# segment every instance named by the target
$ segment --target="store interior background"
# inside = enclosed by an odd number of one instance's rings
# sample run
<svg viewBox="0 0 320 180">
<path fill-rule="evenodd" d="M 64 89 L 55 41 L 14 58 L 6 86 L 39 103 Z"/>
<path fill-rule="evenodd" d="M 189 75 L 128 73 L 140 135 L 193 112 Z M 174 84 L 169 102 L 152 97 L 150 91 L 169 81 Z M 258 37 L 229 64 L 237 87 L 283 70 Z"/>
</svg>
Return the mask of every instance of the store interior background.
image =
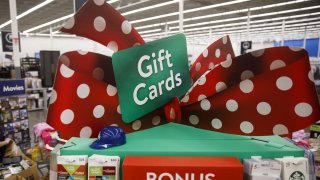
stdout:
<svg viewBox="0 0 320 180">
<path fill-rule="evenodd" d="M 208 45 L 225 35 L 230 36 L 236 57 L 240 54 L 240 45 L 242 41 L 252 41 L 252 49 L 247 51 L 283 45 L 297 46 L 306 48 L 309 52 L 312 64 L 316 66 L 320 63 L 320 49 L 319 45 L 320 29 L 320 0 L 213 0 L 183 0 L 183 9 L 179 9 L 179 0 L 112 0 L 107 1 L 125 16 L 138 31 L 147 42 L 179 33 L 180 12 L 183 12 L 183 30 L 187 38 L 189 61 L 190 65 L 197 58 Z M 66 52 L 76 50 L 97 52 L 111 57 L 113 51 L 106 47 L 91 40 L 62 33 L 58 31 L 74 13 L 74 0 L 16 0 L 21 51 L 19 54 L 20 58 L 39 56 L 39 50 L 60 51 L 60 55 Z M 0 31 L 11 31 L 9 0 L 1 0 L 0 5 Z M 38 110 L 29 112 L 29 120 L 31 129 L 34 123 L 46 121 L 47 107 Z M 0 51 L 0 67 L 13 66 L 13 61 L 5 57 L 13 53 Z M 46 98 L 43 97 L 43 90 L 29 90 L 27 94 L 39 94 L 40 98 L 44 98 L 43 103 L 47 103 L 50 96 L 51 87 L 44 87 L 47 94 Z M 33 9 L 31 12 L 19 18 L 20 15 Z M 86 0 L 81 0 L 77 2 L 82 4 Z M 29 133 L 32 134 L 32 128 Z"/>
</svg>

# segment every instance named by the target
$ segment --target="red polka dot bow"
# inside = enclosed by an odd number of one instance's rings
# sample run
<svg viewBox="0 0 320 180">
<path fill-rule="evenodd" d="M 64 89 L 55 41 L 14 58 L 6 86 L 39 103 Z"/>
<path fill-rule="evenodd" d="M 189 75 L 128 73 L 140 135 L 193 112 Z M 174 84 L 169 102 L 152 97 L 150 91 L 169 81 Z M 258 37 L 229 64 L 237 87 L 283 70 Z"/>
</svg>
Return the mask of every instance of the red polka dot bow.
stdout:
<svg viewBox="0 0 320 180">
<path fill-rule="evenodd" d="M 307 51 L 294 47 L 278 47 L 259 50 L 236 57 L 235 58 L 229 37 L 223 37 L 205 49 L 195 62 L 191 69 L 191 76 L 194 83 L 192 87 L 181 100 L 175 98 L 167 105 L 129 124 L 125 124 L 122 119 L 114 77 L 111 58 L 103 55 L 89 52 L 67 52 L 60 57 L 48 115 L 48 123 L 61 132 L 64 139 L 75 136 L 86 137 L 95 137 L 102 128 L 109 125 L 117 125 L 123 128 L 127 133 L 160 125 L 172 121 L 204 129 L 234 134 L 255 135 L 286 134 L 306 127 L 319 119 L 319 104 L 313 81 Z M 91 39 L 100 43 L 115 51 L 125 49 L 145 42 L 128 21 L 103 0 L 89 0 L 74 17 L 69 20 L 61 31 L 71 33 Z"/>
</svg>

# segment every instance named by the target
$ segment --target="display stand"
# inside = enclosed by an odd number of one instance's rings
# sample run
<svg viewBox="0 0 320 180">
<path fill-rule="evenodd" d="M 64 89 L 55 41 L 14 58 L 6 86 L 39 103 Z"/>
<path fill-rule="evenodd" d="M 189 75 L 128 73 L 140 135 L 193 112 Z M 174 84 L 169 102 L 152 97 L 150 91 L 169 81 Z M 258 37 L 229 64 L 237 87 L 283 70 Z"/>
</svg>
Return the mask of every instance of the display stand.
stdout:
<svg viewBox="0 0 320 180">
<path fill-rule="evenodd" d="M 0 128 L 3 130 L 5 137 L 12 139 L 18 144 L 23 151 L 28 150 L 31 146 L 30 142 L 29 125 L 27 106 L 27 98 L 25 92 L 24 80 L 4 80 L 0 82 L 0 114 L 1 112 L 0 120 Z"/>
</svg>

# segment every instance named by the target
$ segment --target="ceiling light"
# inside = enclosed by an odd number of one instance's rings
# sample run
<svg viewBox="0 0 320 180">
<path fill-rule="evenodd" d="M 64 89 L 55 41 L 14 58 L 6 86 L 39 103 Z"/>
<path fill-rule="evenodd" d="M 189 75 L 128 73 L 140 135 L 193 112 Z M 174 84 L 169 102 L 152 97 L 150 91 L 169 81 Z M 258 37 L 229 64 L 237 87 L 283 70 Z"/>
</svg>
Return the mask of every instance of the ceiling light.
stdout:
<svg viewBox="0 0 320 180">
<path fill-rule="evenodd" d="M 47 0 L 35 6 L 24 12 L 20 14 L 16 17 L 17 20 L 31 13 L 44 6 L 54 1 L 55 0 Z M 8 25 L 13 21 L 10 20 L 0 25 L 0 29 Z"/>
<path fill-rule="evenodd" d="M 162 3 L 149 6 L 138 9 L 137 9 L 123 13 L 121 14 L 124 16 L 132 14 L 139 12 L 140 12 L 156 8 L 172 4 L 179 2 L 177 1 L 170 1 Z"/>
<path fill-rule="evenodd" d="M 68 15 L 67 15 L 57 19 L 51 21 L 37 26 L 24 31 L 22 32 L 24 33 L 28 33 L 41 28 L 47 26 L 58 22 L 69 18 L 73 16 L 74 15 L 73 13 Z"/>
</svg>

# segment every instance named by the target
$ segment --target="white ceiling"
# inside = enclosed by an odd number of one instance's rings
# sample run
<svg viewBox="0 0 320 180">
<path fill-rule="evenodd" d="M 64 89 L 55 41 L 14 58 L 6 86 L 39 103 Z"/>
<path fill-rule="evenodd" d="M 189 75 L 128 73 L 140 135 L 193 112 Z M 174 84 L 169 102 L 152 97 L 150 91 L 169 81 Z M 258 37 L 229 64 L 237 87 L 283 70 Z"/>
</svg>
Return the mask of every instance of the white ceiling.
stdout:
<svg viewBox="0 0 320 180">
<path fill-rule="evenodd" d="M 282 21 L 285 20 L 287 35 L 294 34 L 304 34 L 305 29 L 310 34 L 320 34 L 320 0 L 184 0 L 184 31 L 189 39 L 197 39 L 220 36 L 227 34 L 235 36 L 246 36 L 248 7 L 251 11 L 250 26 L 251 37 L 262 36 L 266 37 L 281 33 Z M 175 0 L 120 0 L 111 4 L 127 18 L 143 37 L 151 40 L 179 32 L 179 1 Z M 64 17 L 73 13 L 73 0 L 56 0 L 41 8 L 19 19 L 18 22 L 19 31 L 23 32 L 27 30 L 30 33 L 49 33 L 50 26 L 55 32 L 68 18 L 62 18 L 63 20 L 51 23 L 40 28 L 33 28 L 46 23 Z M 45 1 L 43 0 L 16 0 L 18 15 Z M 9 4 L 9 0 L 0 0 L 0 26 L 10 19 Z M 0 30 L 9 30 L 11 25 L 7 25 Z M 161 7 L 154 7 L 156 4 Z"/>
</svg>

